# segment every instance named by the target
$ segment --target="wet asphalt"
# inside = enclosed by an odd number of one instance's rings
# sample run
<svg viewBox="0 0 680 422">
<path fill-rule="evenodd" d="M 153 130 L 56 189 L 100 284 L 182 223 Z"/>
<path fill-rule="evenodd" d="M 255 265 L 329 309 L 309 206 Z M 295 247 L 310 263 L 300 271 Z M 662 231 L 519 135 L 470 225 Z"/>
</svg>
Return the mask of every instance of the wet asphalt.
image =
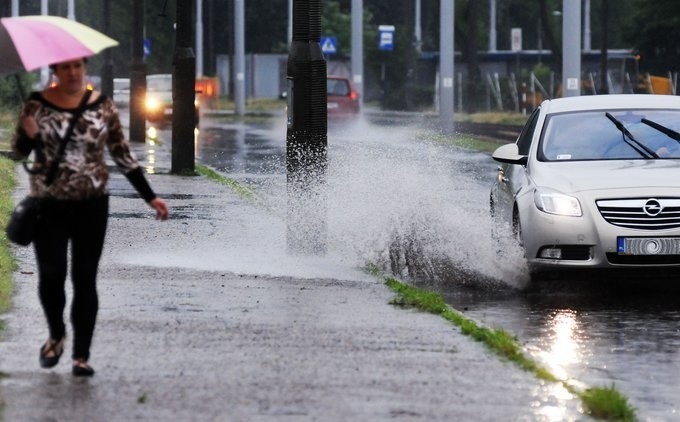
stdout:
<svg viewBox="0 0 680 422">
<path fill-rule="evenodd" d="M 53 370 L 40 369 L 37 351 L 48 335 L 37 297 L 35 260 L 31 248 L 15 248 L 18 261 L 12 309 L 2 317 L 6 327 L 0 346 L 0 399 L 4 404 L 1 418 L 7 421 L 71 420 L 75 421 L 180 420 L 322 420 L 412 420 L 539 421 L 589 419 L 580 411 L 580 402 L 556 384 L 546 384 L 497 357 L 439 317 L 389 305 L 394 294 L 380 281 L 329 256 L 302 256 L 286 252 L 285 225 L 279 213 L 245 200 L 233 191 L 206 178 L 169 175 L 170 146 L 148 143 L 132 145 L 142 164 L 155 172 L 148 177 L 157 193 L 168 200 L 172 215 L 168 222 L 160 222 L 116 170 L 112 171 L 109 230 L 99 276 L 100 309 L 90 362 L 98 373 L 91 379 L 73 378 L 67 354 Z M 18 166 L 20 183 L 15 192 L 16 199 L 24 196 L 28 182 Z M 70 326 L 67 332 L 67 348 L 71 347 Z"/>
</svg>

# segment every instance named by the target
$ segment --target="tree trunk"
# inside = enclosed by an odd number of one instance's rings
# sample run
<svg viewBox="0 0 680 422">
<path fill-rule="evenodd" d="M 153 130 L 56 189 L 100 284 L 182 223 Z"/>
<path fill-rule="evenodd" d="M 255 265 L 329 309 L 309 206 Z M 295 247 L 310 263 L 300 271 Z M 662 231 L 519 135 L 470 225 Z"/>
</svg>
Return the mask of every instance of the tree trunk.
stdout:
<svg viewBox="0 0 680 422">
<path fill-rule="evenodd" d="M 562 50 L 556 38 L 553 24 L 555 19 L 552 15 L 552 13 L 548 11 L 548 7 L 547 0 L 539 0 L 540 12 L 543 34 L 550 50 L 551 50 L 555 66 L 555 69 L 558 69 L 561 73 L 562 67 Z"/>
</svg>

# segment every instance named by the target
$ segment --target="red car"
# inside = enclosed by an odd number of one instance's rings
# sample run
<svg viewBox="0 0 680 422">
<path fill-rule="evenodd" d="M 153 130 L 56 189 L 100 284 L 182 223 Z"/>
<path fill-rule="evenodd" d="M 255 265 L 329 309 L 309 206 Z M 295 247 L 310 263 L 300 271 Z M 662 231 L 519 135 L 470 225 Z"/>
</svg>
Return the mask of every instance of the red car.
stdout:
<svg viewBox="0 0 680 422">
<path fill-rule="evenodd" d="M 327 76 L 327 113 L 329 117 L 352 116 L 358 115 L 360 108 L 359 95 L 348 78 L 337 76 Z"/>
</svg>

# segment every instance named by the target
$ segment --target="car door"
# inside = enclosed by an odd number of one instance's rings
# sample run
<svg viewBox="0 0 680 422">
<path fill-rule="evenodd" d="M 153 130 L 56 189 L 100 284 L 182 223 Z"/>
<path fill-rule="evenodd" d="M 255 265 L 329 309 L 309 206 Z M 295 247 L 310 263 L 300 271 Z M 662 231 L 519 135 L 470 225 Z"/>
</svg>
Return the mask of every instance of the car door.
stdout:
<svg viewBox="0 0 680 422">
<path fill-rule="evenodd" d="M 497 177 L 491 195 L 491 212 L 497 224 L 510 225 L 513 220 L 513 213 L 516 195 L 522 186 L 526 186 L 527 182 L 526 166 L 519 164 L 501 163 L 498 167 Z M 528 156 L 533 138 L 536 131 L 540 112 L 540 106 L 532 114 L 527 121 L 520 134 L 516 142 L 519 154 L 523 156 Z"/>
</svg>

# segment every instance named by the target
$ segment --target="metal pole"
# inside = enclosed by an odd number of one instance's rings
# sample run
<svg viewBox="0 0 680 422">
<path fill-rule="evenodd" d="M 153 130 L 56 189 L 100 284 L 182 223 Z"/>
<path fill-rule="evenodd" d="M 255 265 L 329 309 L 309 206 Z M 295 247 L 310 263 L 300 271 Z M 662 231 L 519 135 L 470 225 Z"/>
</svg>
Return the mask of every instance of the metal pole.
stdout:
<svg viewBox="0 0 680 422">
<path fill-rule="evenodd" d="M 581 42 L 580 37 L 581 33 L 580 29 L 581 21 L 581 0 L 563 0 L 563 74 L 562 78 L 563 90 L 563 96 L 580 96 L 581 64 Z"/>
<path fill-rule="evenodd" d="M 70 20 L 76 20 L 75 11 L 75 6 L 74 1 L 76 0 L 68 0 L 67 9 L 67 18 Z"/>
<path fill-rule="evenodd" d="M 245 51 L 244 0 L 234 0 L 234 71 L 235 75 L 234 88 L 235 111 L 237 115 L 242 116 L 245 114 Z"/>
<path fill-rule="evenodd" d="M 421 15 L 421 0 L 415 0 L 415 17 L 414 34 L 416 50 L 419 52 L 421 51 L 422 38 Z"/>
<path fill-rule="evenodd" d="M 101 72 L 101 89 L 102 93 L 110 98 L 113 98 L 113 70 L 112 53 L 111 49 L 105 49 L 102 55 L 103 61 Z M 105 34 L 110 34 L 111 14 L 111 0 L 103 0 L 102 15 L 102 29 Z"/>
<path fill-rule="evenodd" d="M 195 169 L 194 129 L 196 125 L 195 96 L 196 60 L 192 46 L 194 0 L 179 0 L 176 7 L 176 37 L 174 58 L 173 89 L 172 143 L 171 172 L 175 174 L 193 174 Z"/>
<path fill-rule="evenodd" d="M 138 0 L 133 3 L 133 23 L 132 46 L 132 61 L 130 69 L 130 110 L 129 137 L 131 142 L 145 142 L 146 134 L 145 135 L 146 115 L 144 106 L 146 95 L 146 67 L 144 61 L 144 16 L 145 0 Z"/>
<path fill-rule="evenodd" d="M 453 121 L 454 103 L 454 11 L 455 7 L 454 0 L 440 0 L 440 7 L 440 90 L 440 119 L 443 124 L 449 124 Z"/>
<path fill-rule="evenodd" d="M 19 16 L 19 4 L 18 0 L 12 0 L 11 7 L 11 15 L 14 17 Z"/>
<path fill-rule="evenodd" d="M 490 10 L 489 17 L 489 52 L 497 52 L 497 31 L 496 24 L 497 26 L 496 11 L 496 0 L 489 0 L 489 6 Z"/>
<path fill-rule="evenodd" d="M 288 0 L 288 25 L 287 40 L 287 44 L 290 46 L 292 42 L 293 32 L 293 4 L 294 0 Z"/>
<path fill-rule="evenodd" d="M 41 87 L 46 87 L 49 82 L 50 75 L 48 66 L 43 66 L 40 71 L 40 79 Z M 48 0 L 41 0 L 41 15 L 48 15 L 49 13 Z"/>
<path fill-rule="evenodd" d="M 321 11 L 320 0 L 295 0 L 293 11 L 293 39 L 290 47 L 287 66 L 288 100 L 287 133 L 286 151 L 287 159 L 287 190 L 288 194 L 287 241 L 289 251 L 297 253 L 324 254 L 326 249 L 326 205 L 323 193 L 319 188 L 325 181 L 327 162 L 327 108 L 326 85 L 327 67 L 320 44 L 321 28 Z"/>
<path fill-rule="evenodd" d="M 196 42 L 196 77 L 203 77 L 203 66 L 204 62 L 203 53 L 204 42 L 203 37 L 203 0 L 197 0 L 196 13 L 196 36 L 195 34 Z"/>
<path fill-rule="evenodd" d="M 363 0 L 352 0 L 351 9 L 351 29 L 352 33 L 351 44 L 351 63 L 353 79 L 354 84 L 359 96 L 360 103 L 363 103 L 363 45 Z"/>
<path fill-rule="evenodd" d="M 591 0 L 584 0 L 584 9 L 583 14 L 584 12 L 583 25 L 583 47 L 584 51 L 591 51 Z"/>
</svg>

